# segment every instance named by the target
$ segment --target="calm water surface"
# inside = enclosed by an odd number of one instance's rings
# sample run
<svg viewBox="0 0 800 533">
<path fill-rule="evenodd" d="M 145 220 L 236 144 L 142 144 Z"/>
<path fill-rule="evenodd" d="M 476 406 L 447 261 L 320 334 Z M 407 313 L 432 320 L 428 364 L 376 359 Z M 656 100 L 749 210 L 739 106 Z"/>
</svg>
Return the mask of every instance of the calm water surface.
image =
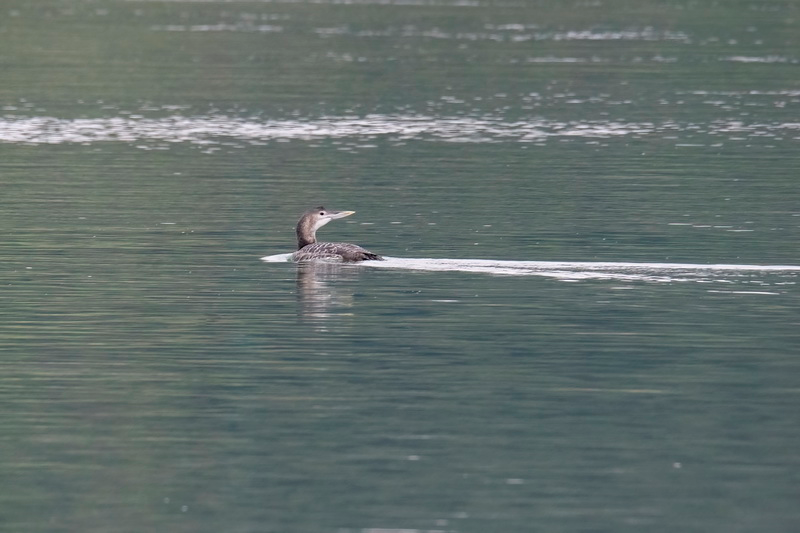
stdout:
<svg viewBox="0 0 800 533">
<path fill-rule="evenodd" d="M 800 522 L 799 312 L 800 14 L 792 2 L 474 1 L 272 1 L 250 2 L 6 0 L 0 7 L 0 140 L 1 228 L 0 383 L 0 524 L 14 532 L 333 532 L 338 533 L 583 531 L 794 532 Z M 298 213 L 320 204 L 359 212 L 320 231 L 326 239 L 356 242 L 391 259 L 372 265 L 288 264 Z"/>
</svg>

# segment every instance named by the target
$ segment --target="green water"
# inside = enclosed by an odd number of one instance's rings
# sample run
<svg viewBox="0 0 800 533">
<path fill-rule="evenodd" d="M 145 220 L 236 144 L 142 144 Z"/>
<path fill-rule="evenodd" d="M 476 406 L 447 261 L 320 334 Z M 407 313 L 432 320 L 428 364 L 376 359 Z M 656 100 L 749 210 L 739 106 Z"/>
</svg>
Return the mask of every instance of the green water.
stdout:
<svg viewBox="0 0 800 533">
<path fill-rule="evenodd" d="M 0 287 L 0 473 L 0 525 L 11 532 L 441 532 L 796 531 L 800 480 L 798 230 L 800 10 L 793 2 L 501 2 L 485 1 L 241 2 L 8 0 L 0 6 Z M 319 231 L 327 239 L 354 242 L 401 261 L 429 258 L 413 268 L 262 263 L 260 257 L 291 252 L 297 215 L 319 203 L 358 212 Z M 534 272 L 481 270 L 468 261 L 437 271 L 436 259 L 569 262 Z M 603 269 L 599 276 L 574 262 L 640 262 L 648 271 Z M 782 270 L 693 271 L 709 263 L 789 266 Z M 688 264 L 678 275 L 663 263 Z"/>
</svg>

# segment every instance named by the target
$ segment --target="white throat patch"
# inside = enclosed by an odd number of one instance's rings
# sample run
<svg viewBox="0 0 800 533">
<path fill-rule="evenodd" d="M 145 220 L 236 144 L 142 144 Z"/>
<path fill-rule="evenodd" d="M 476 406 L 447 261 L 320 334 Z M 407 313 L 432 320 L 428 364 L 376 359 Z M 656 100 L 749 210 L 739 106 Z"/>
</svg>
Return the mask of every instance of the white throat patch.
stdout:
<svg viewBox="0 0 800 533">
<path fill-rule="evenodd" d="M 326 218 L 321 218 L 317 220 L 314 224 L 313 230 L 315 232 L 322 227 L 331 221 L 332 219 L 325 217 Z"/>
</svg>

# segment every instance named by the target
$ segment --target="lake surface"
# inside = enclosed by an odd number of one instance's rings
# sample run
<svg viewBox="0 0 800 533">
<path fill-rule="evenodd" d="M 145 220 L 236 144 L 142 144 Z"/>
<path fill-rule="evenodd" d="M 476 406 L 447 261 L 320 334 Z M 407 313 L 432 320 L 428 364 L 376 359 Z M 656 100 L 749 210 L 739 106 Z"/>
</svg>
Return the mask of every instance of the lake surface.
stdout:
<svg viewBox="0 0 800 533">
<path fill-rule="evenodd" d="M 0 230 L 0 366 L 0 524 L 13 532 L 293 532 L 370 533 L 580 531 L 793 532 L 800 521 L 800 193 L 800 10 L 794 2 L 392 0 L 156 1 L 6 0 L 0 7 Z M 303 210 L 319 204 L 358 213 L 321 229 L 323 239 L 358 243 L 389 258 L 385 262 L 355 265 L 289 263 L 296 219 Z"/>
</svg>

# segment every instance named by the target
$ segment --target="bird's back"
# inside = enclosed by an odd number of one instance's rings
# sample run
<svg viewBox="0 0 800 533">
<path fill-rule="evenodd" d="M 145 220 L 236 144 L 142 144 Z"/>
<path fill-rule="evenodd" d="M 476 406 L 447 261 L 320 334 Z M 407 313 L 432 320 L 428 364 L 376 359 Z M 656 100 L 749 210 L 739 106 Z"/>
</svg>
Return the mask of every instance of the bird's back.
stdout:
<svg viewBox="0 0 800 533">
<path fill-rule="evenodd" d="M 294 253 L 292 257 L 293 261 L 305 261 L 320 260 L 350 262 L 356 262 L 368 260 L 383 260 L 382 257 L 367 250 L 357 245 L 346 243 L 316 242 L 305 246 Z"/>
</svg>

